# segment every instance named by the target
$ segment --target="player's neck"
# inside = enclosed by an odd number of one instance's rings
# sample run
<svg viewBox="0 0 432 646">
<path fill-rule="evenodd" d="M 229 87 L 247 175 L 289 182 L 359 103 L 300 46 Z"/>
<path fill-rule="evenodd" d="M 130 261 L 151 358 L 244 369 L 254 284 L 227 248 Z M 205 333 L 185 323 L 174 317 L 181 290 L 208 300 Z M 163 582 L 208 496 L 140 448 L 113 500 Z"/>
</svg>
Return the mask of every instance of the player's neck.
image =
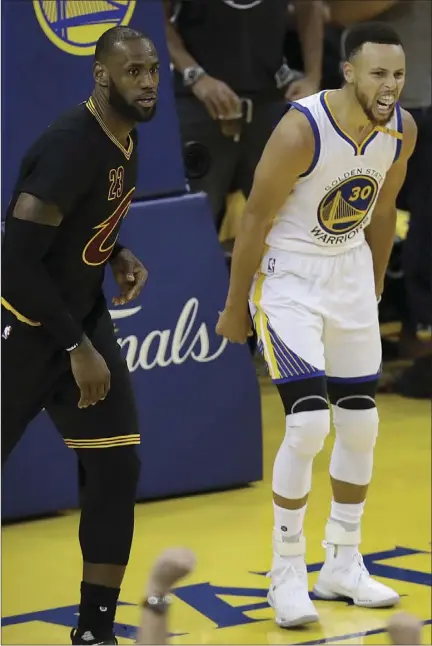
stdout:
<svg viewBox="0 0 432 646">
<path fill-rule="evenodd" d="M 344 130 L 355 137 L 359 136 L 372 130 L 375 127 L 367 117 L 357 99 L 348 86 L 344 86 L 341 90 L 330 94 L 330 100 L 331 107 L 337 121 Z"/>
<path fill-rule="evenodd" d="M 112 108 L 105 97 L 97 92 L 92 93 L 93 102 L 98 113 L 109 131 L 123 146 L 127 145 L 128 136 L 134 127 L 135 123 L 124 119 Z"/>
</svg>

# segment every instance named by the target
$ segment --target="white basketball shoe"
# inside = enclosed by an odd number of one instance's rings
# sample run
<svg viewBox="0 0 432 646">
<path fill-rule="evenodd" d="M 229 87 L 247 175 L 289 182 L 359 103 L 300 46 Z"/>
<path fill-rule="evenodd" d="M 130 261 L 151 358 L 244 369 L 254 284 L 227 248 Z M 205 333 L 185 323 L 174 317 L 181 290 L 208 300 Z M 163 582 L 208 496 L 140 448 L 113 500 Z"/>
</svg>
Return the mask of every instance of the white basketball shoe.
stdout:
<svg viewBox="0 0 432 646">
<path fill-rule="evenodd" d="M 361 539 L 360 529 L 352 532 L 347 531 L 337 522 L 330 520 L 326 528 L 326 539 L 323 545 L 326 549 L 326 558 L 313 591 L 318 598 L 326 600 L 333 600 L 343 597 L 352 599 L 355 605 L 369 608 L 391 607 L 397 604 L 400 598 L 398 594 L 387 586 L 373 579 L 365 566 L 361 555 L 357 549 Z"/>
<path fill-rule="evenodd" d="M 305 559 L 305 550 L 306 544 L 303 536 L 296 542 L 287 542 L 283 540 L 283 534 L 274 529 L 273 534 L 273 547 L 274 553 L 272 570 L 266 575 L 272 579 L 267 597 L 269 605 L 274 609 L 276 625 L 286 628 L 299 626 L 318 621 L 319 616 L 309 596 L 308 589 L 308 580 Z"/>
</svg>

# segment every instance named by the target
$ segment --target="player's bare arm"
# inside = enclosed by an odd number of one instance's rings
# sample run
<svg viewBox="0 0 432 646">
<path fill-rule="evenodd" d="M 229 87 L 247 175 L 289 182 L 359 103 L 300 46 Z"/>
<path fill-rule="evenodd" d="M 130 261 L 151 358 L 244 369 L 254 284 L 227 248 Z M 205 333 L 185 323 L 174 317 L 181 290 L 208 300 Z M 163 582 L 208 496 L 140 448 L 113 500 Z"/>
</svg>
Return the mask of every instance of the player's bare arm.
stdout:
<svg viewBox="0 0 432 646">
<path fill-rule="evenodd" d="M 401 0 L 350 0 L 349 3 L 338 0 L 329 0 L 328 4 L 330 9 L 331 16 L 333 21 L 345 27 L 362 21 L 379 20 L 380 15 L 398 3 Z"/>
<path fill-rule="evenodd" d="M 110 387 L 110 373 L 104 359 L 95 349 L 81 328 L 69 313 L 54 283 L 44 268 L 43 259 L 48 252 L 56 237 L 57 229 L 61 224 L 63 216 L 56 204 L 45 203 L 33 195 L 22 192 L 19 196 L 6 233 L 14 238 L 14 244 L 6 245 L 3 266 L 5 277 L 3 293 L 6 297 L 3 303 L 17 309 L 30 321 L 45 328 L 59 344 L 69 351 L 72 372 L 81 394 L 78 405 L 81 409 L 94 404 L 106 397 Z"/>
<path fill-rule="evenodd" d="M 196 558 L 193 552 L 186 548 L 169 548 L 162 553 L 153 564 L 146 586 L 145 600 L 142 604 L 141 624 L 138 630 L 137 644 L 168 644 L 167 617 L 167 611 L 171 601 L 170 592 L 177 583 L 192 572 L 196 566 Z"/>
<path fill-rule="evenodd" d="M 311 165 L 314 153 L 314 139 L 312 130 L 306 117 L 297 110 L 293 110 L 284 116 L 273 133 L 264 151 L 255 173 L 253 188 L 246 204 L 234 245 L 229 290 L 225 308 L 220 317 L 216 332 L 233 342 L 244 343 L 249 333 L 250 327 L 248 311 L 248 297 L 252 282 L 263 254 L 267 234 L 275 217 L 292 191 L 297 180 Z"/>
<path fill-rule="evenodd" d="M 239 98 L 235 92 L 224 82 L 211 76 L 204 72 L 201 77 L 192 85 L 191 90 L 196 97 L 203 103 L 212 119 L 216 120 L 222 117 L 231 118 L 231 115 L 238 113 L 239 107 Z M 171 60 L 175 68 L 183 75 L 186 69 L 199 67 L 199 63 L 194 58 L 187 50 L 183 41 L 175 25 L 171 22 L 172 4 L 169 0 L 164 0 L 166 39 Z"/>
<path fill-rule="evenodd" d="M 404 182 L 407 170 L 407 163 L 414 150 L 417 137 L 417 126 L 412 116 L 406 111 L 402 109 L 403 125 L 403 141 L 401 153 L 399 158 L 388 171 L 377 201 L 370 224 L 364 232 L 372 253 L 377 299 L 381 296 L 383 290 L 385 274 L 393 246 L 397 219 L 396 200 Z"/>
<path fill-rule="evenodd" d="M 54 227 L 58 227 L 63 219 L 63 217 L 58 208 L 55 204 L 46 204 L 34 196 L 26 193 L 23 193 L 18 197 L 13 216 L 18 219 Z"/>
<path fill-rule="evenodd" d="M 315 93 L 319 91 L 322 74 L 323 44 L 324 40 L 324 12 L 321 0 L 294 0 L 295 14 L 304 63 L 305 73 L 304 78 L 299 79 L 290 83 L 285 97 L 292 102 Z"/>
</svg>

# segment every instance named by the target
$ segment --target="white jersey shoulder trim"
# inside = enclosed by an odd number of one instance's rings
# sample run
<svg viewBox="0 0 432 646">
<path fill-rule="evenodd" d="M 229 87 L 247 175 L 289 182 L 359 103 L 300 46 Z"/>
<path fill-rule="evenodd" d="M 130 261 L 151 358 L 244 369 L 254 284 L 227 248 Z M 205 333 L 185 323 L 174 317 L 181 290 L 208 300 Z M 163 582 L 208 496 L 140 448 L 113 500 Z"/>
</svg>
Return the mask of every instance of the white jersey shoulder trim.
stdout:
<svg viewBox="0 0 432 646">
<path fill-rule="evenodd" d="M 396 139 L 395 153 L 393 163 L 399 158 L 403 139 L 403 122 L 401 108 L 399 102 L 396 103 L 395 112 L 389 123 L 385 126 L 376 126 L 360 145 L 347 133 L 341 128 L 334 115 L 329 104 L 328 96 L 331 90 L 324 90 L 320 92 L 289 104 L 288 109 L 296 109 L 306 116 L 309 122 L 313 132 L 315 143 L 315 150 L 313 160 L 310 167 L 305 173 L 300 176 L 301 178 L 309 176 L 318 164 L 320 156 L 322 144 L 322 139 L 321 132 L 324 130 L 322 120 L 324 115 L 331 125 L 333 130 L 352 147 L 355 156 L 360 156 L 364 155 L 368 147 L 380 132 Z"/>
<path fill-rule="evenodd" d="M 319 161 L 321 150 L 321 140 L 319 124 L 316 112 L 317 99 L 323 92 L 289 103 L 288 109 L 295 109 L 302 113 L 308 120 L 312 130 L 314 138 L 315 146 L 313 158 L 310 166 L 305 173 L 301 174 L 300 178 L 308 177 L 316 167 Z"/>
</svg>

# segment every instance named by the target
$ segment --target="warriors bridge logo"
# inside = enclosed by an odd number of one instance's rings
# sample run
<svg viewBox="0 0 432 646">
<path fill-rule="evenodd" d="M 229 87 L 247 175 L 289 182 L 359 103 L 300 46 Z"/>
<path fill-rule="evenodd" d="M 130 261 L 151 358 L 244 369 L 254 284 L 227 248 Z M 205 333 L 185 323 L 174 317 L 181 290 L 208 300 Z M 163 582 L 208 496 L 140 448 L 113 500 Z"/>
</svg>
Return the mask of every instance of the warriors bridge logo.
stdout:
<svg viewBox="0 0 432 646">
<path fill-rule="evenodd" d="M 367 169 L 364 173 L 363 169 L 359 169 L 359 174 L 352 177 L 335 179 L 326 189 L 327 193 L 320 202 L 318 209 L 318 225 L 311 230 L 311 234 L 317 239 L 326 244 L 342 244 L 356 236 L 367 225 L 379 191 L 379 185 L 377 180 L 373 175 L 373 170 Z"/>
<path fill-rule="evenodd" d="M 93 55 L 96 43 L 102 34 L 109 29 L 116 26 L 129 24 L 135 9 L 136 1 L 126 0 L 33 0 L 33 6 L 38 23 L 47 37 L 56 47 L 72 55 L 85 56 Z"/>
<path fill-rule="evenodd" d="M 378 191 L 378 183 L 374 178 L 366 176 L 359 176 L 342 181 L 330 190 L 320 203 L 318 211 L 318 218 L 321 226 L 327 233 L 336 234 L 347 233 L 355 228 L 366 218 L 377 195 Z"/>
</svg>

